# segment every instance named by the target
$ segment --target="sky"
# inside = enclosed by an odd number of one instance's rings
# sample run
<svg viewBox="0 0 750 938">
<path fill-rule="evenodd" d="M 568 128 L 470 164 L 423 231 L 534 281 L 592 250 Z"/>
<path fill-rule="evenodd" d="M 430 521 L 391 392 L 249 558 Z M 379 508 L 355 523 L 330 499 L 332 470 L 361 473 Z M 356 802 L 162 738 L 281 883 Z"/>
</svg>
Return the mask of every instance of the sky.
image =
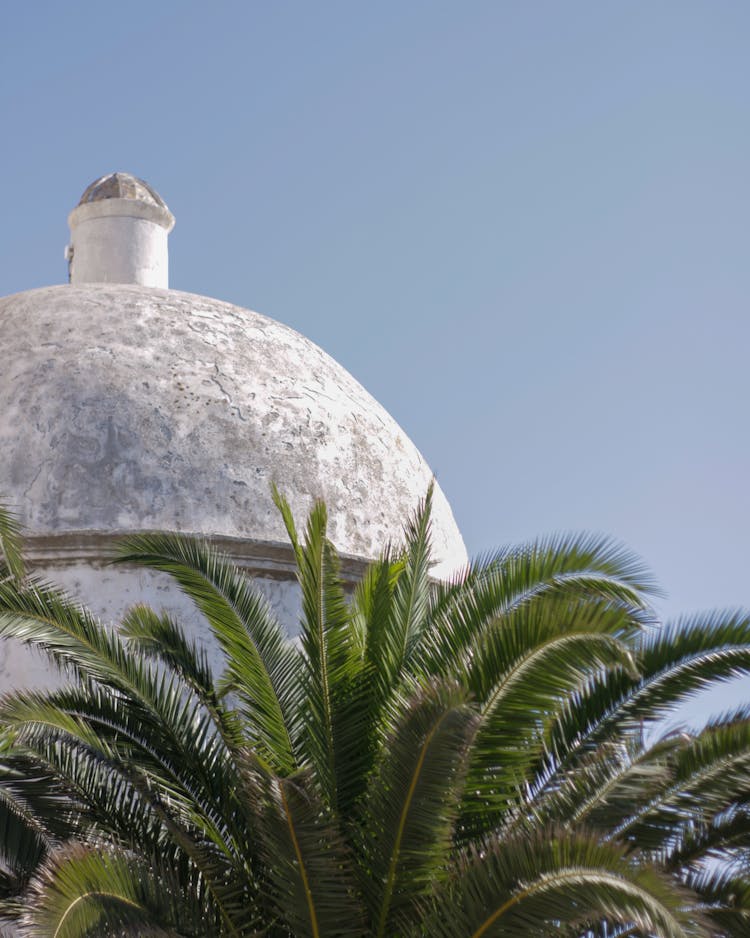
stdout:
<svg viewBox="0 0 750 938">
<path fill-rule="evenodd" d="M 557 531 L 603 531 L 626 543 L 649 563 L 666 594 L 657 607 L 665 618 L 709 608 L 749 606 L 750 454 L 747 363 L 750 344 L 750 4 L 728 0 L 513 2 L 506 0 L 338 2 L 147 2 L 60 2 L 4 3 L 0 48 L 0 163 L 4 177 L 0 231 L 0 295 L 66 280 L 67 215 L 91 180 L 116 169 L 140 175 L 160 191 L 178 220 L 170 241 L 170 286 L 254 308 L 303 332 L 332 354 L 391 412 L 424 454 L 450 501 L 470 554 Z M 735 688 L 718 702 L 729 706 L 739 692 Z"/>
</svg>

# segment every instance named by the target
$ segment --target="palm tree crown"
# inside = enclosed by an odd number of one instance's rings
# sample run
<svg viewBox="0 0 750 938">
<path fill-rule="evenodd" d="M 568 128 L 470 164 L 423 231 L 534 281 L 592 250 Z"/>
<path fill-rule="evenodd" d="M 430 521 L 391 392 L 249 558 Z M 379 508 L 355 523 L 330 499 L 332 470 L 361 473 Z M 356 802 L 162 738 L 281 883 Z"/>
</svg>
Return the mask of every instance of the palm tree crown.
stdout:
<svg viewBox="0 0 750 938">
<path fill-rule="evenodd" d="M 350 594 L 342 580 L 323 505 L 315 506 L 300 537 L 286 501 L 275 493 L 297 560 L 302 606 L 300 640 L 292 643 L 247 578 L 201 540 L 173 534 L 139 535 L 124 541 L 119 561 L 168 573 L 196 603 L 222 653 L 223 669 L 214 675 L 204 651 L 168 616 L 142 606 L 132 608 L 116 633 L 54 589 L 25 575 L 12 518 L 0 508 L 0 634 L 41 648 L 70 678 L 61 690 L 10 693 L 0 701 L 0 880 L 3 914 L 32 936 L 136 935 L 346 938 L 518 938 L 522 936 L 724 938 L 750 934 L 750 773 L 750 720 L 747 706 L 710 722 L 699 734 L 658 732 L 675 707 L 701 689 L 750 670 L 750 617 L 717 613 L 658 628 L 647 603 L 654 584 L 634 557 L 605 539 L 558 538 L 497 552 L 445 584 L 430 581 L 430 497 L 407 526 L 404 547 L 386 550 Z"/>
</svg>

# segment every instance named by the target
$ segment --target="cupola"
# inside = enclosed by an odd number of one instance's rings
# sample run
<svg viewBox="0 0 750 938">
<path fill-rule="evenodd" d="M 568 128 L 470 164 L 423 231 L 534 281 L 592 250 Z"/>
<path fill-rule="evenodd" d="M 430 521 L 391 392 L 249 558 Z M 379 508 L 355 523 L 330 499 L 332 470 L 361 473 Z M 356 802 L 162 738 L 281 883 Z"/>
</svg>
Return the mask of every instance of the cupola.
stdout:
<svg viewBox="0 0 750 938">
<path fill-rule="evenodd" d="M 74 284 L 95 283 L 125 283 L 153 287 L 168 288 L 168 235 L 176 221 L 164 201 L 149 184 L 127 173 L 115 172 L 99 178 L 88 187 L 68 219 L 71 232 L 71 242 L 65 250 L 69 265 L 69 281 Z"/>
</svg>

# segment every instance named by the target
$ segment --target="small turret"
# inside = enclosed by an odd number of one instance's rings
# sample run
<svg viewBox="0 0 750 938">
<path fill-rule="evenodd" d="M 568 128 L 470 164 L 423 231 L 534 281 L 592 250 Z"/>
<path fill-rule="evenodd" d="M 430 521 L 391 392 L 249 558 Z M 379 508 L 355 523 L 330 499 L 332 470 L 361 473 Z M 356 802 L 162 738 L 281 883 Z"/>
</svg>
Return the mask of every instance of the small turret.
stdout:
<svg viewBox="0 0 750 938">
<path fill-rule="evenodd" d="M 71 242 L 65 252 L 69 265 L 69 281 L 74 284 L 98 282 L 126 283 L 168 288 L 168 235 L 175 223 L 174 217 L 158 193 L 145 182 L 127 173 L 115 172 L 102 177 L 88 187 L 68 219 L 71 232 Z"/>
</svg>

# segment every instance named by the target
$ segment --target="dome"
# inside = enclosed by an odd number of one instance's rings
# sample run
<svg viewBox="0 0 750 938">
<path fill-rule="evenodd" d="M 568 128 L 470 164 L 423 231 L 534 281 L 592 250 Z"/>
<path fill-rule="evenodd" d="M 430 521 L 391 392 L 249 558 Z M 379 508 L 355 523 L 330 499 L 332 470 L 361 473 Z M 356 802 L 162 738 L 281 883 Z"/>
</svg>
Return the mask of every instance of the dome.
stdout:
<svg viewBox="0 0 750 938">
<path fill-rule="evenodd" d="M 146 203 L 166 209 L 166 204 L 159 194 L 146 182 L 130 174 L 121 172 L 115 172 L 103 176 L 91 183 L 85 190 L 79 201 L 78 205 L 82 205 L 112 199 L 124 199 Z"/>
<path fill-rule="evenodd" d="M 0 443 L 4 457 L 0 492 L 19 512 L 33 542 L 80 543 L 136 531 L 163 529 L 204 534 L 243 544 L 271 559 L 288 541 L 270 492 L 274 482 L 285 493 L 300 524 L 316 498 L 324 499 L 329 509 L 331 538 L 342 553 L 355 558 L 374 558 L 386 542 L 400 540 L 403 522 L 426 492 L 433 474 L 418 451 L 400 427 L 343 367 L 299 333 L 260 314 L 217 300 L 172 290 L 119 283 L 86 283 L 38 289 L 0 299 L 0 333 L 5 354 L 0 390 Z M 450 572 L 467 561 L 462 539 L 443 493 L 435 487 L 433 537 L 438 575 Z"/>
</svg>

